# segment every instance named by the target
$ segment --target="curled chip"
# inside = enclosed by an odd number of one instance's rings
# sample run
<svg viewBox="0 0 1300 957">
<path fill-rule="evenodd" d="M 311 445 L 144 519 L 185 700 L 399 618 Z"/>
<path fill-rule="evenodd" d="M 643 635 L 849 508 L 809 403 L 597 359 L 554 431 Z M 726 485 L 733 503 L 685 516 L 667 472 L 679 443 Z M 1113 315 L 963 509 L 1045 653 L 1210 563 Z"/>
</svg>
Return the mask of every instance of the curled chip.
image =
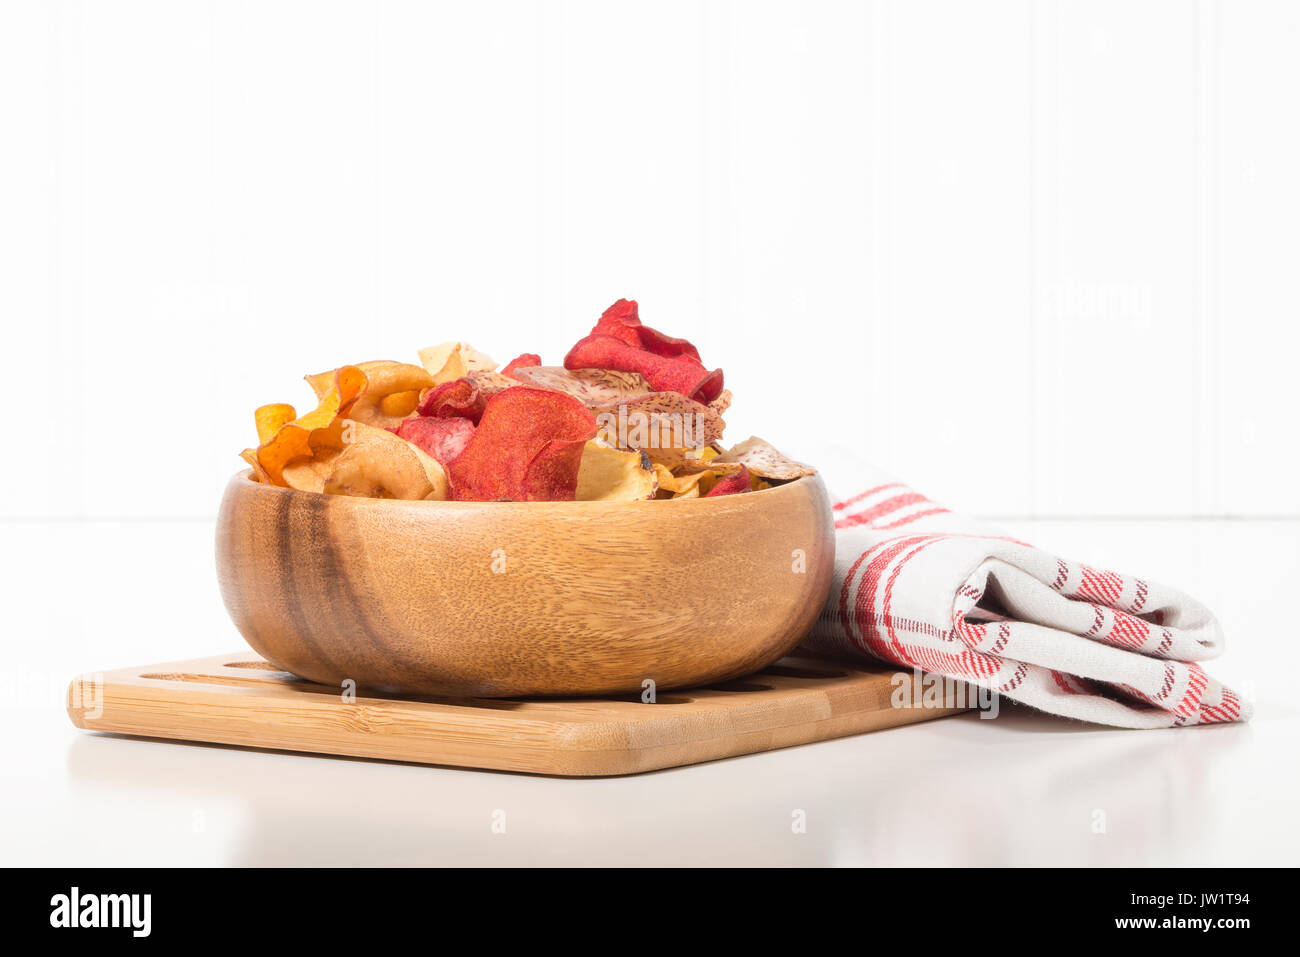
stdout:
<svg viewBox="0 0 1300 957">
<path fill-rule="evenodd" d="M 366 386 L 346 414 L 348 418 L 384 429 L 396 427 L 402 419 L 413 412 L 421 390 L 432 387 L 435 383 L 425 370 L 413 364 L 390 361 L 361 362 L 357 367 L 366 375 Z M 329 386 L 333 372 L 307 376 L 306 380 L 320 399 Z"/>
<path fill-rule="evenodd" d="M 518 356 L 512 360 L 501 370 L 501 374 L 508 377 L 519 378 L 515 375 L 516 369 L 541 366 L 541 361 L 540 356 L 536 354 L 525 353 Z"/>
<path fill-rule="evenodd" d="M 518 380 L 493 371 L 481 370 L 467 372 L 465 378 L 480 390 L 482 394 L 489 398 L 493 395 L 519 384 Z"/>
<path fill-rule="evenodd" d="M 687 475 L 675 476 L 673 472 L 663 465 L 654 462 L 653 467 L 655 471 L 658 485 L 656 498 L 694 498 L 700 496 L 700 483 L 706 479 L 711 482 L 717 477 L 711 472 L 694 473 Z"/>
<path fill-rule="evenodd" d="M 713 447 L 700 450 L 699 457 L 690 457 L 672 469 L 677 476 L 693 474 L 706 471 L 711 471 L 721 474 L 730 474 L 739 470 L 741 466 L 737 463 L 727 463 L 721 461 L 721 455 Z"/>
<path fill-rule="evenodd" d="M 724 414 L 729 408 L 733 398 L 730 390 L 724 389 L 709 403 L 709 407 L 719 415 Z"/>
<path fill-rule="evenodd" d="M 424 393 L 417 407 L 418 416 L 437 418 L 465 418 L 477 425 L 486 405 L 487 397 L 469 378 L 462 378 L 454 381 L 443 383 Z"/>
<path fill-rule="evenodd" d="M 496 372 L 469 372 L 465 377 L 438 385 L 422 394 L 416 410 L 420 416 L 443 418 L 455 417 L 466 418 L 477 424 L 488 399 L 498 393 L 519 383 Z"/>
<path fill-rule="evenodd" d="M 579 341 L 565 357 L 564 364 L 567 369 L 605 369 L 639 373 L 644 376 L 655 390 L 678 392 L 687 397 L 707 402 L 716 398 L 723 389 L 723 374 L 721 370 L 708 371 L 696 360 L 687 356 L 667 357 L 628 345 L 623 341 L 610 335 L 592 334 Z"/>
<path fill-rule="evenodd" d="M 415 410 L 421 394 L 420 389 L 411 391 L 395 393 L 382 398 L 379 404 L 380 411 L 384 416 L 403 419 L 412 414 Z"/>
<path fill-rule="evenodd" d="M 367 386 L 347 414 L 348 418 L 383 429 L 394 427 L 415 409 L 415 401 L 411 401 L 412 393 L 417 401 L 421 391 L 434 385 L 432 379 L 425 370 L 412 364 L 387 361 L 361 363 L 359 367 L 367 378 Z"/>
<path fill-rule="evenodd" d="M 600 369 L 585 369 L 571 370 L 555 366 L 536 366 L 517 368 L 515 377 L 526 384 L 552 389 L 573 396 L 589 408 L 597 409 L 614 406 L 627 399 L 654 392 L 650 383 L 639 373 Z"/>
<path fill-rule="evenodd" d="M 259 407 L 255 412 L 255 423 L 259 446 L 269 441 L 280 428 L 297 418 L 295 407 L 280 402 Z"/>
<path fill-rule="evenodd" d="M 567 369 L 606 369 L 641 373 L 656 391 L 673 391 L 707 403 L 717 398 L 723 389 L 722 370 L 707 371 L 701 360 L 698 351 L 689 341 L 668 336 L 640 323 L 637 302 L 623 299 L 613 304 L 602 315 L 588 336 L 578 342 L 566 356 L 564 364 Z"/>
<path fill-rule="evenodd" d="M 689 472 L 678 472 L 675 481 L 678 491 L 677 497 L 689 497 L 693 494 L 707 496 L 719 482 L 740 471 L 740 466 L 722 466 L 717 468 L 705 468 L 699 471 Z"/>
<path fill-rule="evenodd" d="M 575 493 L 575 500 L 635 501 L 653 498 L 658 487 L 657 474 L 644 452 L 622 450 L 597 438 L 586 442 L 582 452 Z"/>
<path fill-rule="evenodd" d="M 738 472 L 720 477 L 706 494 L 706 498 L 747 492 L 751 491 L 751 479 L 748 471 L 742 466 Z"/>
<path fill-rule="evenodd" d="M 660 356 L 672 358 L 685 356 L 702 365 L 698 350 L 687 340 L 668 336 L 642 324 L 640 320 L 638 303 L 634 300 L 620 299 L 608 308 L 601 316 L 591 332 L 614 336 L 629 345 Z"/>
<path fill-rule="evenodd" d="M 464 450 L 475 430 L 474 423 L 467 418 L 439 418 L 422 416 L 404 420 L 395 432 L 398 436 L 414 444 L 446 467 Z"/>
<path fill-rule="evenodd" d="M 444 500 L 449 498 L 449 484 L 445 470 L 436 460 L 411 443 L 386 430 L 354 422 L 351 439 L 334 458 L 322 489 L 330 494 L 410 500 Z"/>
<path fill-rule="evenodd" d="M 574 398 L 549 390 L 520 386 L 502 391 L 488 400 L 477 428 L 463 452 L 450 465 L 452 491 L 456 500 L 477 501 L 507 500 L 524 501 L 550 501 L 573 500 L 584 446 L 596 433 L 595 417 Z"/>
<path fill-rule="evenodd" d="M 715 465 L 730 463 L 738 463 L 745 466 L 750 472 L 762 478 L 783 481 L 791 480 L 803 476 L 816 474 L 816 469 L 787 457 L 764 440 L 752 436 L 711 461 Z"/>
<path fill-rule="evenodd" d="M 658 463 L 652 463 L 652 468 L 655 473 L 657 486 L 656 497 L 661 499 L 674 497 L 676 490 L 676 480 L 671 470 L 665 466 Z"/>
<path fill-rule="evenodd" d="M 276 484 L 269 475 L 259 461 L 256 448 L 250 448 L 239 452 L 240 456 L 251 469 L 253 479 L 258 482 L 264 484 Z"/>
<path fill-rule="evenodd" d="M 337 420 L 348 412 L 367 385 L 366 374 L 354 366 L 343 366 L 329 374 L 328 384 L 322 383 L 320 388 L 313 384 L 319 397 L 318 409 L 286 422 L 286 417 L 293 412 L 292 407 L 282 404 L 261 407 L 254 415 L 259 434 L 259 447 L 255 450 L 246 450 L 243 457 L 252 465 L 259 480 L 271 484 L 285 486 L 284 468 L 296 459 L 312 457 L 314 453 L 313 436 L 317 439 L 317 448 L 326 430 L 337 430 Z"/>
<path fill-rule="evenodd" d="M 324 492 L 326 482 L 333 468 L 335 460 L 339 454 L 339 450 L 331 448 L 324 448 L 317 451 L 312 458 L 296 460 L 284 467 L 283 474 L 285 483 L 289 488 L 320 493 Z"/>
<path fill-rule="evenodd" d="M 472 371 L 490 371 L 497 368 L 496 363 L 487 355 L 476 350 L 467 343 L 459 341 L 449 341 L 436 346 L 427 347 L 419 350 L 420 362 L 433 380 L 434 385 L 459 379 Z"/>
</svg>

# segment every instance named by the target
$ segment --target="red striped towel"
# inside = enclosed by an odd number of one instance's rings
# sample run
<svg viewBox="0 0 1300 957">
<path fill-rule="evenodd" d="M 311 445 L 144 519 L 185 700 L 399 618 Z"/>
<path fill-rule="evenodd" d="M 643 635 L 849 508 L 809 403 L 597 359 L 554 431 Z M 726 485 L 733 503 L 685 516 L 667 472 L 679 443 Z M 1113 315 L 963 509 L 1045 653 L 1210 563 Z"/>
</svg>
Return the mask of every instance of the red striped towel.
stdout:
<svg viewBox="0 0 1300 957">
<path fill-rule="evenodd" d="M 954 514 L 906 486 L 882 477 L 834 505 L 837 553 L 835 578 L 827 606 L 804 646 L 815 651 L 865 655 L 967 682 L 1057 715 L 1121 727 L 1155 728 L 1249 720 L 1251 708 L 1238 695 L 1206 674 L 1196 662 L 1219 655 L 1224 645 L 1220 625 L 1207 608 L 1180 592 L 1137 577 L 1067 561 Z"/>
</svg>

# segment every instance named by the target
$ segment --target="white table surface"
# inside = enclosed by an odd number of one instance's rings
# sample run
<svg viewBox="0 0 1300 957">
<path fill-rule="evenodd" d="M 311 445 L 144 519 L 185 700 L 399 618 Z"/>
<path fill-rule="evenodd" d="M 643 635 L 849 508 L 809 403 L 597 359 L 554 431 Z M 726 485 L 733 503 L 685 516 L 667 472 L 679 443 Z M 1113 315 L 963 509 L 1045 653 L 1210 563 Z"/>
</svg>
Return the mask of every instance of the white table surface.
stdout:
<svg viewBox="0 0 1300 957">
<path fill-rule="evenodd" d="M 1075 864 L 1228 865 L 1295 864 L 1300 850 L 1300 724 L 1296 596 L 1300 565 L 1300 521 L 1057 520 L 1002 522 L 1010 532 L 1065 555 L 1181 586 L 1217 610 L 1228 633 L 1228 653 L 1207 667 L 1257 701 L 1252 724 L 1136 733 L 1075 724 L 1009 706 L 992 722 L 968 715 L 803 747 L 625 778 L 569 780 L 157 742 L 83 733 L 64 715 L 64 688 L 74 673 L 223 653 L 241 646 L 215 591 L 210 522 L 0 524 L 5 651 L 0 679 L 4 759 L 0 766 L 0 865 L 357 865 L 636 864 L 958 865 Z M 796 810 L 806 813 L 806 833 L 791 829 Z M 505 811 L 505 833 L 491 827 L 497 811 Z"/>
</svg>

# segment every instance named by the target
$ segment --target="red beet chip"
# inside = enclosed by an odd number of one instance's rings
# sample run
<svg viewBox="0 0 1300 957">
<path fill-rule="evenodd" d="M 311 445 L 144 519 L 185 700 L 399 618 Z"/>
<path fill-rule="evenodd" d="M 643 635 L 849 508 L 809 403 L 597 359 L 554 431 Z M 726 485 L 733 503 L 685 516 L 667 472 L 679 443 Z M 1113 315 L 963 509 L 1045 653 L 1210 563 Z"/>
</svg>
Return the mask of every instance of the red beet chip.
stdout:
<svg viewBox="0 0 1300 957">
<path fill-rule="evenodd" d="M 394 431 L 400 437 L 417 446 L 446 467 L 464 450 L 475 431 L 475 424 L 467 418 L 441 418 L 423 416 L 404 420 Z"/>
<path fill-rule="evenodd" d="M 488 399 L 478 426 L 465 449 L 448 467 L 454 499 L 464 501 L 573 501 L 584 443 L 595 437 L 597 429 L 595 416 L 574 398 L 553 390 L 519 386 L 504 390 Z"/>
<path fill-rule="evenodd" d="M 717 480 L 705 497 L 712 497 L 747 492 L 751 490 L 750 474 L 746 468 L 742 467 L 740 471 L 732 474 L 723 476 Z"/>
<path fill-rule="evenodd" d="M 585 369 L 603 369 L 640 373 L 656 391 L 673 391 L 707 404 L 717 397 L 723 387 L 723 374 L 721 370 L 708 371 L 696 360 L 686 355 L 674 357 L 660 355 L 630 345 L 615 336 L 594 333 L 576 343 L 565 358 L 564 365 L 568 370 Z"/>
<path fill-rule="evenodd" d="M 628 345 L 668 358 L 687 357 L 702 365 L 698 351 L 688 340 L 671 337 L 640 323 L 638 305 L 635 300 L 620 299 L 607 309 L 598 321 L 591 334 L 611 335 Z"/>
<path fill-rule="evenodd" d="M 635 348 L 642 348 L 640 333 L 641 324 L 638 313 L 638 303 L 634 300 L 620 299 L 608 308 L 600 317 L 590 334 L 600 334 L 613 336 L 626 344 Z"/>
<path fill-rule="evenodd" d="M 516 369 L 523 367 L 536 367 L 541 365 L 541 359 L 539 355 L 526 353 L 520 355 L 511 361 L 501 370 L 501 374 L 505 376 L 514 378 L 513 374 Z"/>
<path fill-rule="evenodd" d="M 446 418 L 466 418 L 477 425 L 485 407 L 486 399 L 480 389 L 466 378 L 462 378 L 438 385 L 423 394 L 417 408 L 418 414 L 423 417 Z"/>
</svg>

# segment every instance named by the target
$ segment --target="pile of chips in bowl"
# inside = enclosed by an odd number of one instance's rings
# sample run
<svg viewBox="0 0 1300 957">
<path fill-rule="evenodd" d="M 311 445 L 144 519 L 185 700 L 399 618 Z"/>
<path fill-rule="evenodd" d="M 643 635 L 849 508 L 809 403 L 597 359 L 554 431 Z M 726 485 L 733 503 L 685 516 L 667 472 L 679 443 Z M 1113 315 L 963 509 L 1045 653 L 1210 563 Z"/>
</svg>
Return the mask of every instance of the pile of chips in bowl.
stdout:
<svg viewBox="0 0 1300 957">
<path fill-rule="evenodd" d="M 755 491 L 816 473 L 756 437 L 726 449 L 721 443 L 730 398 L 721 369 L 708 369 L 692 344 L 641 324 L 635 300 L 620 300 L 605 311 L 589 334 L 572 347 L 561 366 L 544 366 L 537 354 L 521 354 L 502 368 L 466 343 L 455 341 L 419 350 L 420 364 L 386 361 L 364 362 L 305 377 L 317 397 L 316 409 L 299 416 L 292 405 L 276 403 L 255 410 L 258 445 L 241 453 L 258 482 L 310 492 L 407 500 L 508 501 L 627 501 L 725 496 Z"/>
</svg>

